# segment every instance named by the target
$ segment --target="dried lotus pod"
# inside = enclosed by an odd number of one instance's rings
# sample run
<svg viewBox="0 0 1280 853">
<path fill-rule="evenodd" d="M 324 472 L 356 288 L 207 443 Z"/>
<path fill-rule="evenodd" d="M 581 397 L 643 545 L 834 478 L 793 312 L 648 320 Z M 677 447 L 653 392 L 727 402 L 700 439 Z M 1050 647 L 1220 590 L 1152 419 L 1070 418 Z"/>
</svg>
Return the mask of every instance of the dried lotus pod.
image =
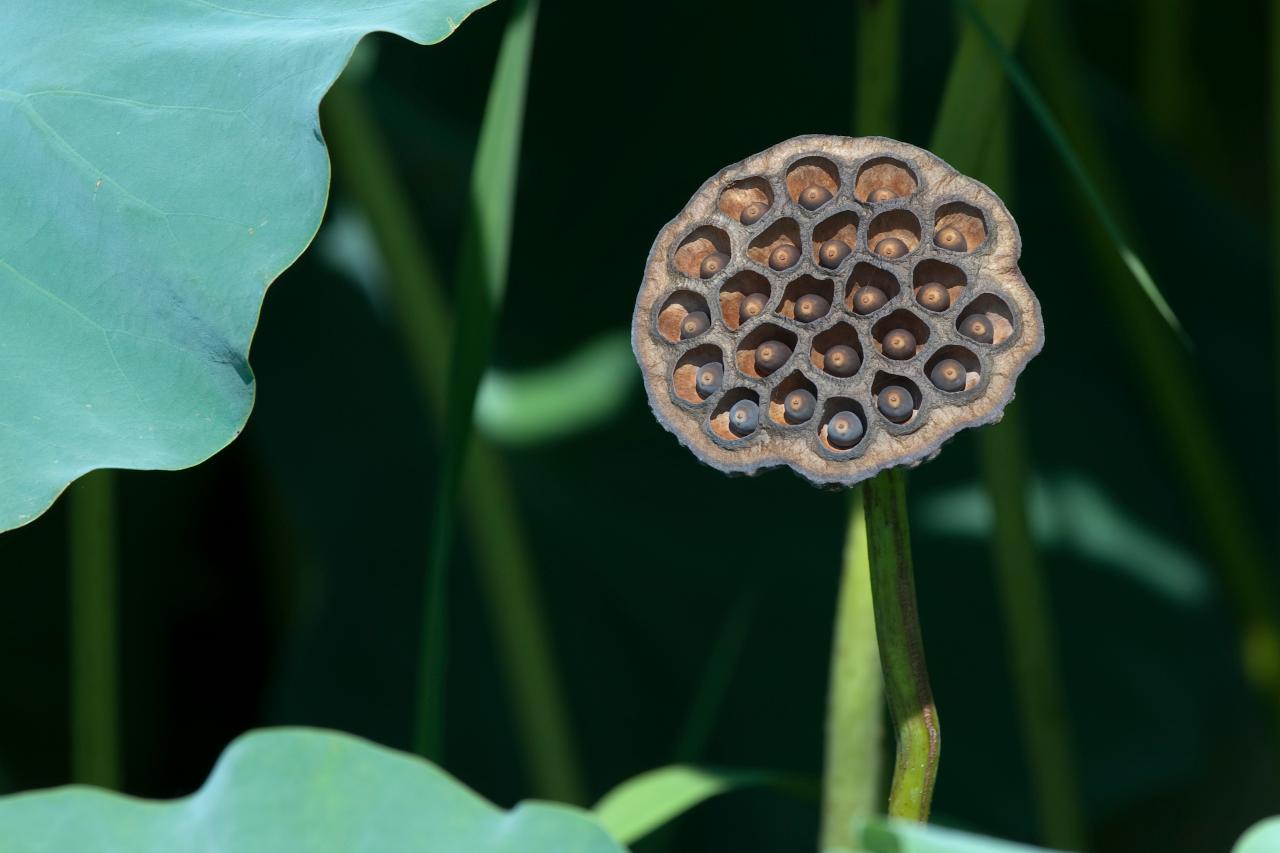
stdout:
<svg viewBox="0 0 1280 853">
<path fill-rule="evenodd" d="M 1019 374 L 1044 343 L 1040 307 L 1017 267 L 1021 246 L 1018 228 L 1000 199 L 981 183 L 959 174 L 932 153 L 879 137 L 805 136 L 791 139 L 723 170 L 704 184 L 680 213 L 659 233 L 650 254 L 633 316 L 632 340 L 653 412 L 701 460 L 726 472 L 749 473 L 784 464 L 816 484 L 854 484 L 887 468 L 927 461 L 959 430 L 999 420 Z M 705 310 L 711 323 L 691 339 L 672 332 L 687 314 Z M 697 388 L 697 365 L 721 365 L 723 371 Z M 837 238 L 849 253 L 833 245 L 824 265 L 822 247 Z M 707 258 L 716 269 L 713 276 L 702 276 Z"/>
</svg>

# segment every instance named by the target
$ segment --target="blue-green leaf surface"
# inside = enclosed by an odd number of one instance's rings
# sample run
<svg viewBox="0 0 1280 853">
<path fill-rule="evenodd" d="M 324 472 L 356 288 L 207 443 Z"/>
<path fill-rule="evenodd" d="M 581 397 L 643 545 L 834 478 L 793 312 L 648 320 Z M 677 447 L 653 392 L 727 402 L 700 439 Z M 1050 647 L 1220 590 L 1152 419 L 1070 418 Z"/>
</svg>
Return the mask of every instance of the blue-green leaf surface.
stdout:
<svg viewBox="0 0 1280 853">
<path fill-rule="evenodd" d="M 8 0 L 0 5 L 0 531 L 31 521 L 73 478 L 100 467 L 176 469 L 196 464 L 226 445 L 241 429 L 253 404 L 254 380 L 246 358 L 265 288 L 304 250 L 319 225 L 328 192 L 329 166 L 317 119 L 317 105 L 364 34 L 383 29 L 423 43 L 441 40 L 485 0 Z"/>
<path fill-rule="evenodd" d="M 624 853 L 623 848 L 585 812 L 572 807 L 536 802 L 521 803 L 508 813 L 492 805 L 428 762 L 345 734 L 305 729 L 277 729 L 251 733 L 230 744 L 203 787 L 189 798 L 164 802 L 139 800 L 91 788 L 72 787 L 0 798 L 0 849 L 8 853 L 57 853 L 94 850 L 98 853 L 176 853 L 222 851 L 241 853 L 588 853 Z"/>
</svg>

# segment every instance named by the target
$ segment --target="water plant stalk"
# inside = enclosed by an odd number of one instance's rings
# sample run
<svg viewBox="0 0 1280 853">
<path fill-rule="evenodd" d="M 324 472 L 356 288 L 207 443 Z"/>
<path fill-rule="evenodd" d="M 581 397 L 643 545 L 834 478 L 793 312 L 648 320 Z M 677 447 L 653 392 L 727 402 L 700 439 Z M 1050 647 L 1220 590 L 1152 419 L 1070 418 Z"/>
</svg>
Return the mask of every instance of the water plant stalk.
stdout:
<svg viewBox="0 0 1280 853">
<path fill-rule="evenodd" d="M 117 604 L 117 549 L 115 515 L 115 477 L 111 471 L 101 470 L 86 474 L 69 489 L 67 498 L 69 558 L 70 702 L 71 775 L 74 782 L 115 789 L 119 787 L 120 775 L 118 715 Z"/>
<path fill-rule="evenodd" d="M 870 582 L 885 693 L 897 736 L 896 758 L 888 805 L 888 816 L 923 822 L 928 819 L 940 755 L 941 731 L 926 666 L 915 591 L 905 490 L 905 472 L 897 468 L 885 471 L 863 484 L 863 498 L 865 502 Z"/>
</svg>

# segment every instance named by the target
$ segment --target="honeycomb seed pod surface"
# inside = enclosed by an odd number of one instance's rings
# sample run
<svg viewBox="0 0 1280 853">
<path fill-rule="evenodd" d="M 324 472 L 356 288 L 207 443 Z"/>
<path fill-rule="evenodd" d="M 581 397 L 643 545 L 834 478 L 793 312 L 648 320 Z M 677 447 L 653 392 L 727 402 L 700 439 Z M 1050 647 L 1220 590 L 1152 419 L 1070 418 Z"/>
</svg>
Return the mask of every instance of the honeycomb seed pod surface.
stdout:
<svg viewBox="0 0 1280 853">
<path fill-rule="evenodd" d="M 749 473 L 784 464 L 816 484 L 853 484 L 891 466 L 917 464 L 932 457 L 959 430 L 997 421 L 1013 395 L 1016 378 L 1044 343 L 1040 307 L 1017 266 L 1021 245 L 1018 228 L 1002 202 L 985 185 L 960 174 L 926 150 L 880 137 L 803 136 L 788 140 L 725 169 L 706 182 L 658 236 L 651 251 L 633 317 L 632 340 L 652 409 L 660 422 L 703 461 L 726 472 Z M 727 428 L 729 410 L 739 402 L 780 400 L 801 384 L 812 390 L 814 415 L 797 424 L 762 415 L 750 430 Z M 676 295 L 710 306 L 710 326 L 693 340 L 662 334 L 658 317 Z M 723 354 L 723 378 L 706 397 L 678 392 L 678 366 L 709 347 Z M 806 275 L 835 291 L 828 312 L 807 323 L 781 312 L 789 287 Z M 787 187 L 800 163 L 822 163 L 832 195 L 818 210 L 808 210 Z M 916 354 L 894 360 L 877 347 L 885 325 L 906 319 L 920 344 Z M 779 331 L 785 335 L 791 354 L 776 370 L 760 371 L 743 354 Z M 877 405 L 877 394 L 890 385 L 909 389 L 914 413 L 900 424 L 885 417 Z M 916 298 L 916 284 L 932 280 L 945 267 L 951 303 L 941 311 L 925 310 Z M 853 254 L 834 268 L 821 267 L 819 251 L 833 222 L 840 223 Z M 732 201 L 744 186 L 773 201 L 759 220 L 744 226 Z M 863 314 L 850 310 L 857 287 L 873 281 L 892 290 L 885 304 Z M 934 224 L 960 221 L 971 250 L 959 253 L 934 244 Z M 742 280 L 767 284 L 767 308 L 754 316 L 739 316 Z M 830 440 L 830 418 L 842 412 L 854 412 L 864 430 L 854 443 Z M 824 368 L 826 353 L 836 346 L 851 348 L 861 363 L 850 376 Z M 932 370 L 943 362 L 964 368 L 963 387 L 945 392 L 931 379 Z M 879 241 L 890 236 L 905 241 L 909 251 L 895 258 L 874 251 Z M 793 245 L 797 261 L 779 270 L 768 262 L 779 245 Z M 701 278 L 701 261 L 716 251 L 729 258 L 713 277 Z M 977 317 L 991 330 L 990 342 L 965 334 Z"/>
</svg>

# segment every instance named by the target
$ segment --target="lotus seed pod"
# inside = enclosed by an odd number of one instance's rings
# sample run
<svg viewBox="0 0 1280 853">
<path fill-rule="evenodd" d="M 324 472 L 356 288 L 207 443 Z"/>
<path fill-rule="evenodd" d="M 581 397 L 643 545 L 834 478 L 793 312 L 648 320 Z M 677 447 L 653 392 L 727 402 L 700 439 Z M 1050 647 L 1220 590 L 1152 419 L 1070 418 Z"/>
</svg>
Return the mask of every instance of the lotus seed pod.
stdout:
<svg viewBox="0 0 1280 853">
<path fill-rule="evenodd" d="M 710 318 L 705 312 L 699 311 L 695 311 L 686 315 L 681 323 L 680 330 L 680 335 L 682 339 L 689 339 L 702 334 L 708 330 L 710 326 Z"/>
<path fill-rule="evenodd" d="M 961 333 L 972 340 L 986 344 L 992 343 L 994 338 L 993 324 L 985 314 L 971 314 L 960 321 L 959 327 Z"/>
<path fill-rule="evenodd" d="M 846 377 L 851 376 L 857 372 L 861 365 L 861 359 L 856 350 L 847 345 L 836 345 L 828 349 L 824 358 L 824 368 L 827 372 L 839 377 Z"/>
<path fill-rule="evenodd" d="M 748 296 L 740 302 L 739 313 L 739 324 L 743 323 L 752 318 L 758 316 L 766 310 L 768 301 L 768 297 L 763 294 L 756 293 Z"/>
<path fill-rule="evenodd" d="M 874 251 L 883 258 L 890 259 L 895 259 L 900 258 L 909 253 L 910 249 L 903 240 L 895 237 L 887 237 L 878 241 L 875 246 Z"/>
<path fill-rule="evenodd" d="M 967 243 L 960 231 L 953 227 L 945 227 L 938 230 L 934 237 L 934 241 L 936 245 L 942 248 L 957 252 L 962 252 L 967 251 Z"/>
<path fill-rule="evenodd" d="M 838 238 L 833 238 L 823 243 L 819 249 L 819 263 L 823 268 L 832 269 L 838 267 L 843 260 L 851 254 L 852 250 L 850 246 Z"/>
<path fill-rule="evenodd" d="M 798 200 L 800 205 L 805 209 L 812 212 L 827 202 L 831 200 L 833 194 L 827 189 L 819 185 L 810 185 L 801 192 Z"/>
<path fill-rule="evenodd" d="M 800 255 L 798 248 L 789 244 L 781 244 L 772 251 L 769 257 L 769 264 L 770 268 L 776 271 L 783 271 L 793 266 L 798 262 Z"/>
<path fill-rule="evenodd" d="M 912 397 L 908 390 L 900 386 L 891 385 L 882 389 L 877 396 L 877 407 L 884 416 L 895 423 L 902 423 L 910 418 L 914 409 Z"/>
<path fill-rule="evenodd" d="M 695 383 L 698 393 L 704 398 L 711 396 L 722 386 L 724 370 L 722 362 L 710 362 L 699 368 Z"/>
<path fill-rule="evenodd" d="M 792 349 L 781 341 L 772 340 L 761 343 L 755 350 L 755 362 L 758 369 L 762 372 L 771 372 L 776 370 L 784 364 L 792 356 Z"/>
<path fill-rule="evenodd" d="M 732 406 L 729 412 L 729 428 L 735 435 L 742 436 L 748 435 L 755 431 L 759 424 L 759 408 L 757 403 L 748 399 L 738 401 Z"/>
<path fill-rule="evenodd" d="M 739 218 L 743 225 L 749 226 L 754 224 L 764 217 L 768 210 L 768 205 L 758 202 L 752 202 L 743 208 Z"/>
<path fill-rule="evenodd" d="M 913 334 L 905 329 L 894 329 L 885 334 L 882 343 L 882 350 L 885 356 L 897 360 L 908 359 L 916 354 L 917 342 Z"/>
<path fill-rule="evenodd" d="M 840 448 L 847 448 L 856 445 L 865 432 L 861 420 L 851 411 L 841 411 L 833 415 L 827 425 L 827 433 L 828 441 L 833 445 Z"/>
<path fill-rule="evenodd" d="M 716 173 L 656 237 L 633 314 L 632 339 L 651 407 L 660 422 L 701 460 L 727 472 L 751 473 L 786 465 L 814 483 L 850 485 L 892 466 L 912 466 L 933 457 L 956 432 L 998 420 L 1025 366 L 1043 346 L 1040 306 L 1017 268 L 1022 239 L 1005 206 L 991 191 L 922 149 L 885 139 L 806 136 L 784 142 Z M 707 327 L 686 339 L 683 326 L 696 312 L 708 315 Z M 702 280 L 702 263 L 719 254 L 710 278 Z"/>
<path fill-rule="evenodd" d="M 808 323 L 821 318 L 827 314 L 830 308 L 830 302 L 818 294 L 806 294 L 797 300 L 794 307 L 795 319 L 800 322 Z"/>
<path fill-rule="evenodd" d="M 919 288 L 916 294 L 917 302 L 926 309 L 940 313 L 950 307 L 951 301 L 949 291 L 940 283 L 928 283 Z"/>
<path fill-rule="evenodd" d="M 887 304 L 888 298 L 884 291 L 873 285 L 867 285 L 858 289 L 853 296 L 853 306 L 856 313 L 863 315 L 870 314 Z"/>
<path fill-rule="evenodd" d="M 966 383 L 966 371 L 963 365 L 956 359 L 947 358 L 938 362 L 930 372 L 930 378 L 934 385 L 943 391 L 952 392 L 963 390 Z"/>
<path fill-rule="evenodd" d="M 723 270 L 729 261 L 729 256 L 725 254 L 717 252 L 713 252 L 705 257 L 700 264 L 700 274 L 701 278 L 706 279 L 713 277 Z"/>
<path fill-rule="evenodd" d="M 785 396 L 784 403 L 784 416 L 788 423 L 797 424 L 808 421 L 812 416 L 816 407 L 816 399 L 812 393 L 805 389 L 796 389 Z"/>
</svg>

